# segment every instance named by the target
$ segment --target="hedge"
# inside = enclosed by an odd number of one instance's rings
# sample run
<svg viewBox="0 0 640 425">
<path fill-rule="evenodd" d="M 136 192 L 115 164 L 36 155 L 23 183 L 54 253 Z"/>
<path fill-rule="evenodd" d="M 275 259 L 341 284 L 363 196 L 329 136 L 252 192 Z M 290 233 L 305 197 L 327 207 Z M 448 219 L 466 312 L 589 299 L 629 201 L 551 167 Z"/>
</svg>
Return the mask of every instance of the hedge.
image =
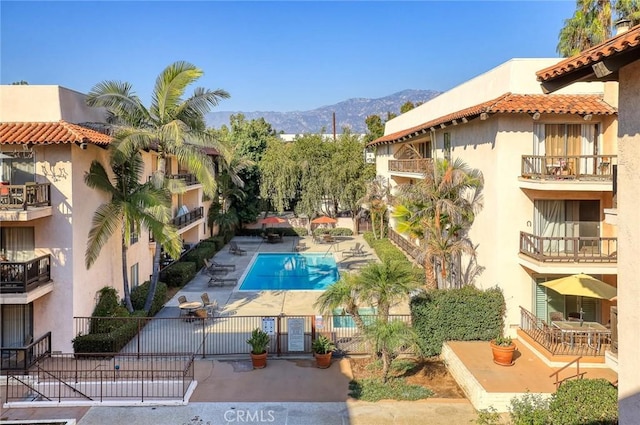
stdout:
<svg viewBox="0 0 640 425">
<path fill-rule="evenodd" d="M 194 262 L 196 265 L 196 270 L 200 270 L 204 265 L 204 260 L 213 257 L 217 251 L 215 245 L 207 244 L 200 244 L 186 253 L 181 257 L 180 262 Z"/>
<path fill-rule="evenodd" d="M 180 261 L 172 264 L 161 271 L 160 276 L 160 280 L 166 283 L 170 287 L 182 287 L 192 279 L 196 274 L 198 270 L 195 262 L 190 262 Z"/>
<path fill-rule="evenodd" d="M 565 381 L 552 396 L 549 406 L 551 423 L 556 424 L 568 425 L 599 424 L 606 425 L 618 423 L 618 398 L 617 389 L 608 381 L 604 379 L 581 379 Z"/>
<path fill-rule="evenodd" d="M 122 321 L 122 326 L 105 333 L 97 333 L 78 336 L 72 340 L 74 353 L 113 353 L 118 352 L 137 334 L 139 325 L 141 328 L 147 321 L 140 322 L 131 318 Z M 133 313 L 134 318 L 144 316 L 144 311 L 138 311 Z"/>
<path fill-rule="evenodd" d="M 334 236 L 352 236 L 353 234 L 352 229 L 341 227 L 337 227 L 335 228 L 318 228 L 314 229 L 313 234 L 317 236 L 317 235 L 321 235 L 328 234 Z"/>
<path fill-rule="evenodd" d="M 488 341 L 502 334 L 504 325 L 505 301 L 501 289 L 493 288 L 483 291 L 471 286 L 467 286 L 459 289 L 435 290 L 413 298 L 410 303 L 413 326 L 419 338 L 419 344 L 423 354 L 427 356 L 432 356 L 440 354 L 444 342 L 452 340 L 462 341 L 483 340 Z"/>
<path fill-rule="evenodd" d="M 240 236 L 251 236 L 258 237 L 265 233 L 270 233 L 270 232 L 283 234 L 281 235 L 286 236 L 308 236 L 308 230 L 303 227 L 270 227 L 263 229 L 239 229 L 236 233 Z"/>
<path fill-rule="evenodd" d="M 143 310 L 146 300 L 149 288 L 150 282 L 147 281 L 131 290 L 131 300 L 134 311 Z M 149 316 L 153 316 L 160 311 L 166 302 L 167 290 L 167 285 L 162 282 L 158 282 L 153 302 L 149 312 Z"/>
<path fill-rule="evenodd" d="M 376 253 L 376 254 L 381 261 L 396 261 L 405 262 L 411 265 L 416 281 L 417 281 L 424 285 L 425 279 L 425 272 L 423 268 L 417 265 L 407 258 L 406 254 L 386 238 L 380 239 L 375 239 L 372 232 L 365 232 L 363 236 L 365 240 Z"/>
</svg>

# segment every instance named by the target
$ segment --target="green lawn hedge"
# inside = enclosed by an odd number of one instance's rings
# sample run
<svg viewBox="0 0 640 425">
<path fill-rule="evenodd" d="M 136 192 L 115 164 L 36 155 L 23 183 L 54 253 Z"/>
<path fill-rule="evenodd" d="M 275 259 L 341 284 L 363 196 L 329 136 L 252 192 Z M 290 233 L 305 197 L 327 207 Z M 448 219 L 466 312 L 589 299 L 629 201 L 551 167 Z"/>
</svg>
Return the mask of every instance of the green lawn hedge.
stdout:
<svg viewBox="0 0 640 425">
<path fill-rule="evenodd" d="M 364 239 L 375 252 L 378 257 L 382 261 L 396 261 L 405 262 L 411 265 L 413 273 L 417 282 L 424 284 L 425 280 L 425 273 L 423 268 L 417 265 L 407 258 L 404 252 L 398 248 L 387 238 L 379 239 L 375 239 L 372 232 L 365 232 L 363 235 Z"/>
<path fill-rule="evenodd" d="M 199 269 L 196 264 L 196 262 L 190 262 L 178 261 L 163 269 L 160 273 L 160 280 L 166 283 L 170 287 L 182 287 L 194 277 Z"/>
<path fill-rule="evenodd" d="M 440 354 L 444 341 L 460 341 L 483 340 L 488 341 L 502 334 L 504 324 L 505 302 L 501 289 L 494 288 L 483 291 L 471 286 L 459 289 L 435 290 L 413 298 L 410 303 L 412 319 L 412 324 L 419 338 L 419 344 L 424 355 L 431 356 Z"/>
</svg>

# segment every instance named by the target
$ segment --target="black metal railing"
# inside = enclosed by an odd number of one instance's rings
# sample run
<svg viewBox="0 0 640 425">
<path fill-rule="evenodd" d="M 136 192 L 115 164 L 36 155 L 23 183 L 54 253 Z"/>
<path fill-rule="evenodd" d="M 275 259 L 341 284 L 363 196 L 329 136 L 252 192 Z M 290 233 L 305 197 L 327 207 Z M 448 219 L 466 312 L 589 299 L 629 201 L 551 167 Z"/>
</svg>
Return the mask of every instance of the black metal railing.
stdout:
<svg viewBox="0 0 640 425">
<path fill-rule="evenodd" d="M 414 173 L 425 173 L 429 168 L 433 166 L 433 159 L 429 158 L 423 158 L 419 159 L 396 159 L 388 161 L 388 165 L 389 171 L 401 172 Z"/>
<path fill-rule="evenodd" d="M 11 371 L 23 371 L 27 370 L 36 362 L 42 358 L 51 354 L 51 332 L 48 332 L 34 341 L 22 347 L 0 347 L 1 368 L 0 369 L 4 374 Z"/>
<path fill-rule="evenodd" d="M 0 210 L 5 209 L 26 210 L 30 207 L 34 207 L 51 206 L 51 187 L 50 183 L 33 183 L 22 185 L 0 185 Z"/>
<path fill-rule="evenodd" d="M 195 222 L 203 217 L 204 207 L 198 207 L 192 210 L 191 210 L 185 214 L 180 215 L 172 219 L 171 223 L 179 229 L 184 227 Z"/>
<path fill-rule="evenodd" d="M 523 155 L 521 163 L 521 176 L 527 178 L 543 180 L 613 180 L 613 168 L 617 161 L 617 155 L 581 155 L 549 156 Z"/>
<path fill-rule="evenodd" d="M 560 236 L 556 237 L 548 236 L 538 236 L 524 232 L 520 232 L 520 248 L 519 252 L 527 256 L 542 262 L 569 262 L 592 263 L 617 263 L 617 237 L 590 237 L 582 236 L 574 237 Z"/>
<path fill-rule="evenodd" d="M 24 262 L 20 262 L 4 261 L 0 262 L 0 293 L 24 293 L 44 283 L 51 281 L 50 268 L 51 258 L 49 254 Z"/>
<path fill-rule="evenodd" d="M 237 316 L 224 314 L 202 319 L 196 316 L 154 318 L 139 317 L 125 318 L 105 318 L 75 317 L 75 325 L 79 335 L 87 335 L 94 329 L 112 329 L 114 321 L 119 321 L 127 327 L 129 321 L 137 322 L 131 327 L 137 327 L 138 331 L 127 343 L 117 342 L 120 347 L 103 347 L 106 352 L 118 352 L 137 355 L 169 353 L 195 354 L 204 357 L 209 356 L 246 354 L 249 348 L 246 342 L 253 329 L 267 327 L 272 330 L 268 352 L 272 355 L 311 354 L 311 343 L 319 333 L 328 336 L 336 345 L 338 350 L 352 354 L 362 354 L 371 352 L 350 315 L 304 316 Z M 401 320 L 408 323 L 412 320 L 410 315 L 391 315 L 390 320 Z M 375 315 L 362 315 L 363 321 L 368 324 L 374 321 Z M 176 309 L 176 316 L 180 313 Z"/>
<path fill-rule="evenodd" d="M 4 402 L 27 401 L 31 402 L 44 401 L 53 401 L 57 402 L 73 400 L 101 402 L 122 399 L 143 402 L 153 400 L 184 400 L 189 387 L 194 382 L 194 355 L 177 356 L 165 355 L 131 355 L 114 353 L 108 356 L 88 354 L 68 354 L 44 357 L 38 360 L 29 371 L 21 374 L 8 374 L 5 391 L 6 396 Z"/>
<path fill-rule="evenodd" d="M 569 333 L 559 328 L 549 324 L 544 320 L 537 317 L 526 309 L 521 306 L 521 321 L 520 328 L 536 342 L 553 355 L 597 356 L 604 356 L 606 350 L 610 348 L 611 344 L 611 330 L 603 330 L 588 328 L 581 330 L 574 330 Z"/>
</svg>

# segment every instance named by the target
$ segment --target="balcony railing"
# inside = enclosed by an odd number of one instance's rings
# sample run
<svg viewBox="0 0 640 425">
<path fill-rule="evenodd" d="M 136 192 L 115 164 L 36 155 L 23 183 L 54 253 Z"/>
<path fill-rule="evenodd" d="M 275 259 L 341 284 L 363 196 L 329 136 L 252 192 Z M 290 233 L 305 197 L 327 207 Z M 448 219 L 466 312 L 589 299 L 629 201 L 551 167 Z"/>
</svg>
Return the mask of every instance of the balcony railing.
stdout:
<svg viewBox="0 0 640 425">
<path fill-rule="evenodd" d="M 22 347 L 0 347 L 1 371 L 23 371 L 27 370 L 36 362 L 43 357 L 51 354 L 51 331 L 36 340 Z"/>
<path fill-rule="evenodd" d="M 613 177 L 613 166 L 617 164 L 617 156 L 613 155 L 584 155 L 562 156 L 545 156 L 523 155 L 521 166 L 521 176 L 527 178 L 543 180 L 601 180 L 612 181 Z"/>
<path fill-rule="evenodd" d="M 544 320 L 539 318 L 521 306 L 521 323 L 520 328 L 536 342 L 546 349 L 551 355 L 594 356 L 604 356 L 606 350 L 610 348 L 611 344 L 611 330 L 600 330 L 590 329 L 585 327 L 584 331 L 578 331 L 572 332 L 571 339 L 568 339 L 561 329 L 549 324 Z"/>
<path fill-rule="evenodd" d="M 0 185 L 0 209 L 19 209 L 26 210 L 30 207 L 34 207 L 51 206 L 51 185 L 48 183 L 37 184 L 15 185 Z"/>
<path fill-rule="evenodd" d="M 421 159 L 415 159 L 393 160 L 389 160 L 388 165 L 389 171 L 412 173 L 422 173 L 426 172 L 431 165 L 432 167 L 433 161 L 431 158 L 423 158 Z"/>
<path fill-rule="evenodd" d="M 389 227 L 388 232 L 388 236 L 389 240 L 393 241 L 399 248 L 412 258 L 417 261 L 418 259 L 418 247 L 403 237 L 398 233 Z"/>
<path fill-rule="evenodd" d="M 38 286 L 51 280 L 50 271 L 50 255 L 49 254 L 24 262 L 20 262 L 4 261 L 0 262 L 0 293 L 25 293 Z"/>
<path fill-rule="evenodd" d="M 520 253 L 542 262 L 610 263 L 617 263 L 617 238 L 613 237 L 585 237 L 581 236 L 575 237 L 560 236 L 556 237 L 550 236 L 538 236 L 524 232 L 520 232 Z"/>
<path fill-rule="evenodd" d="M 176 228 L 180 229 L 202 218 L 203 218 L 203 211 L 204 211 L 203 207 L 198 207 L 192 210 L 187 213 L 176 217 L 172 219 L 172 223 Z"/>
<path fill-rule="evenodd" d="M 182 180 L 187 186 L 194 185 L 199 183 L 196 178 L 195 175 L 188 173 L 180 173 L 178 174 L 173 174 L 168 176 L 168 178 Z"/>
</svg>

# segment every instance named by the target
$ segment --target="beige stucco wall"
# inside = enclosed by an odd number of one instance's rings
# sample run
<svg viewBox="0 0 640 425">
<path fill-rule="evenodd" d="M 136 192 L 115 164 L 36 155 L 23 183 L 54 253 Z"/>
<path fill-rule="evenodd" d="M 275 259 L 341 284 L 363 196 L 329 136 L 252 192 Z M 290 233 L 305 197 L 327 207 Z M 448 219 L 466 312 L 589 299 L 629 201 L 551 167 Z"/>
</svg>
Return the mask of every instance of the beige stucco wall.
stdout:
<svg viewBox="0 0 640 425">
<path fill-rule="evenodd" d="M 90 122 L 104 122 L 105 116 L 103 109 L 86 107 L 84 94 L 56 85 L 1 85 L 0 90 L 0 122 L 53 122 L 61 120 L 73 123 Z"/>
<path fill-rule="evenodd" d="M 385 126 L 385 135 L 406 129 L 445 115 L 495 98 L 508 92 L 524 94 L 542 94 L 539 84 L 536 80 L 535 72 L 556 63 L 561 60 L 557 58 L 545 59 L 523 58 L 525 59 L 512 59 L 490 70 L 455 87 L 428 102 L 413 109 L 387 122 Z M 603 93 L 603 83 L 578 83 L 569 86 L 556 93 Z"/>
<path fill-rule="evenodd" d="M 621 69 L 619 76 L 620 87 L 619 102 L 619 139 L 618 196 L 619 272 L 618 313 L 619 351 L 618 355 L 619 367 L 619 390 L 620 424 L 636 424 L 640 415 L 640 348 L 640 263 L 640 211 L 638 207 L 638 188 L 640 188 L 640 175 L 637 170 L 640 166 L 640 59 Z"/>
</svg>

